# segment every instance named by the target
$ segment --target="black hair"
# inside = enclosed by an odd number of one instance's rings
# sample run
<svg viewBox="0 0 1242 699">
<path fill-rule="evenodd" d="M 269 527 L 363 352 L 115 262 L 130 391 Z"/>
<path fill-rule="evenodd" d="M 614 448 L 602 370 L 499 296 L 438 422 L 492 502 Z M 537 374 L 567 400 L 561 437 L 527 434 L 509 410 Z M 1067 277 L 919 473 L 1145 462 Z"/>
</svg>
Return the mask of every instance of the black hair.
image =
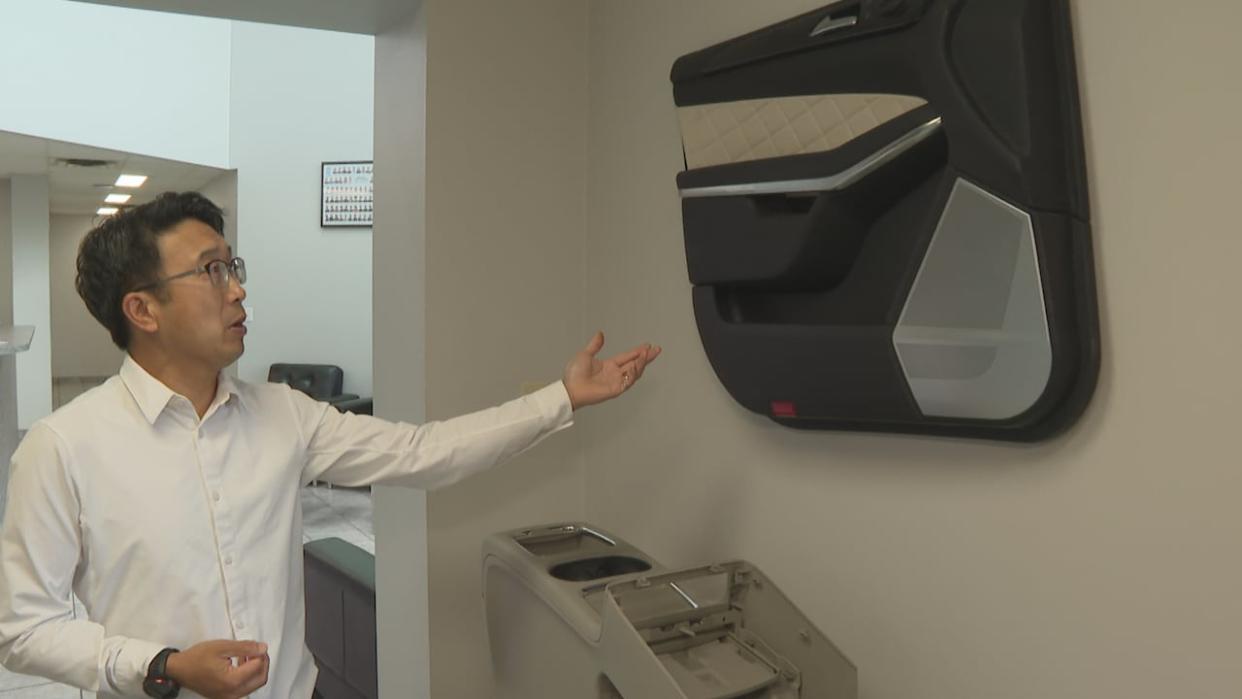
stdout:
<svg viewBox="0 0 1242 699">
<path fill-rule="evenodd" d="M 127 293 L 157 281 L 161 263 L 157 242 L 158 237 L 185 220 L 192 219 L 204 223 L 223 236 L 223 214 L 220 208 L 198 192 L 165 192 L 153 201 L 128 209 L 108 218 L 88 233 L 80 245 L 77 260 L 76 288 L 92 316 L 108 330 L 114 343 L 122 349 L 129 349 L 130 329 L 122 310 L 122 300 Z M 164 294 L 163 288 L 157 288 L 156 294 Z"/>
</svg>

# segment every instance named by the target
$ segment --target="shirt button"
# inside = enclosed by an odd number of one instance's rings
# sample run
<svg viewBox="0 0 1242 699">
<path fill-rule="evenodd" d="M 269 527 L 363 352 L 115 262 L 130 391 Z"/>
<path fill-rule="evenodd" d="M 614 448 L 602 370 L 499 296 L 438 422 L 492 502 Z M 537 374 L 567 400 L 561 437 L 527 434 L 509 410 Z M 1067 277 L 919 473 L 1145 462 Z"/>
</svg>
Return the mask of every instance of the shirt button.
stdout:
<svg viewBox="0 0 1242 699">
<path fill-rule="evenodd" d="M 240 620 L 236 622 L 236 626 L 238 630 L 246 628 L 244 622 L 240 621 Z"/>
<path fill-rule="evenodd" d="M 225 566 L 232 565 L 233 561 L 232 557 L 230 556 L 226 556 L 224 560 Z"/>
<path fill-rule="evenodd" d="M 221 501 L 221 495 L 218 491 L 213 493 L 213 500 L 217 502 Z"/>
</svg>

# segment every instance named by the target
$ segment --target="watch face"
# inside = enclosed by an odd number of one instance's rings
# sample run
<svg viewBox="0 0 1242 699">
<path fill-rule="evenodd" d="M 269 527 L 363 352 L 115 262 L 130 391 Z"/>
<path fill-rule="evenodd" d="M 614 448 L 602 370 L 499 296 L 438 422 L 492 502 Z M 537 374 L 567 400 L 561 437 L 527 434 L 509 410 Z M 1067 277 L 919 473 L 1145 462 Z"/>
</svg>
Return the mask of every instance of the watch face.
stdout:
<svg viewBox="0 0 1242 699">
<path fill-rule="evenodd" d="M 149 665 L 147 675 L 143 683 L 143 690 L 146 695 L 160 699 L 178 697 L 180 686 L 166 674 L 168 656 L 179 651 L 174 648 L 165 648 L 156 655 Z"/>
<path fill-rule="evenodd" d="M 143 688 L 145 693 L 149 696 L 159 699 L 165 699 L 175 697 L 179 694 L 179 686 L 167 678 L 152 678 L 148 677 L 144 682 Z"/>
</svg>

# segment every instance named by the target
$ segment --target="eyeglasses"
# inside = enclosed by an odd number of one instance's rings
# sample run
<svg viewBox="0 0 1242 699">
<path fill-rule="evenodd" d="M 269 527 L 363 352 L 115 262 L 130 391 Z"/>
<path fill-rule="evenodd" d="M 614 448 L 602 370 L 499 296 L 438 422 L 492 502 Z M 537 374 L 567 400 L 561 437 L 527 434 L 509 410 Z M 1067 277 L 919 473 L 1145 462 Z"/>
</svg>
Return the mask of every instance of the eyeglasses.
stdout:
<svg viewBox="0 0 1242 699">
<path fill-rule="evenodd" d="M 176 279 L 198 274 L 207 274 L 215 288 L 226 289 L 231 278 L 235 278 L 239 284 L 245 284 L 247 277 L 245 263 L 239 256 L 227 261 L 222 259 L 213 260 L 194 269 L 167 277 L 145 285 L 135 288 L 134 291 L 140 291 L 155 287 Z"/>
</svg>

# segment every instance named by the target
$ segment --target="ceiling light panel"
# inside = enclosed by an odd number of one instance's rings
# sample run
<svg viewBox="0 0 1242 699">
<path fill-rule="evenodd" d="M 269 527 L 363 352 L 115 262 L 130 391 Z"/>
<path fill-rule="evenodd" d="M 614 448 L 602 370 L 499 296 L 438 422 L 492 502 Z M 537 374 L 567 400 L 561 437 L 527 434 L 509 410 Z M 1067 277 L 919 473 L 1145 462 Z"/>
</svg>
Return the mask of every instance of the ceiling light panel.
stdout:
<svg viewBox="0 0 1242 699">
<path fill-rule="evenodd" d="M 115 182 L 115 186 L 127 188 L 135 188 L 143 186 L 147 179 L 147 176 L 142 175 L 121 174 Z"/>
</svg>

